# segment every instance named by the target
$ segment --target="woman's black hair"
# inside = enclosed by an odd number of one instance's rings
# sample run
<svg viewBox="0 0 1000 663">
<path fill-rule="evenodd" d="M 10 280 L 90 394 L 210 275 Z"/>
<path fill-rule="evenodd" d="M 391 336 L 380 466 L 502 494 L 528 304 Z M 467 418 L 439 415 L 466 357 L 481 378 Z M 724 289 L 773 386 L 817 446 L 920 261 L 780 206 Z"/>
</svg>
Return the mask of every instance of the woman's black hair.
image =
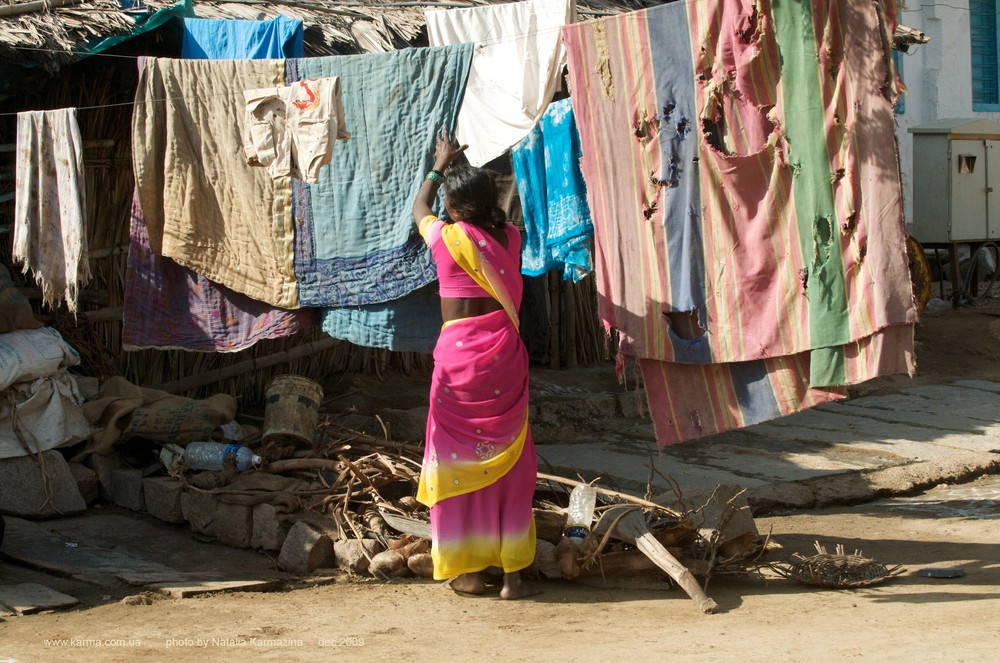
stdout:
<svg viewBox="0 0 1000 663">
<path fill-rule="evenodd" d="M 452 166 L 448 171 L 444 186 L 444 194 L 448 204 L 459 219 L 482 227 L 492 225 L 501 229 L 506 223 L 506 214 L 497 206 L 498 196 L 496 186 L 490 174 L 482 169 L 463 164 Z"/>
</svg>

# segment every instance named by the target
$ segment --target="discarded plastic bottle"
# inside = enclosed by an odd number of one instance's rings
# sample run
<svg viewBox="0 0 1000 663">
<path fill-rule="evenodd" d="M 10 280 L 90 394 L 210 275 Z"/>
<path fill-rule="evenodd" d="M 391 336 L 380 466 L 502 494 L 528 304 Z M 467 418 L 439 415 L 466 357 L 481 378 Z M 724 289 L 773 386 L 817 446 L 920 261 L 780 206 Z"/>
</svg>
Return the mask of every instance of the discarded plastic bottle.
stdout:
<svg viewBox="0 0 1000 663">
<path fill-rule="evenodd" d="M 235 457 L 236 470 L 242 472 L 254 467 L 260 467 L 262 460 L 260 456 L 253 453 L 251 449 L 241 445 L 212 442 L 191 442 L 184 448 L 184 461 L 189 469 L 208 470 L 224 470 L 226 459 L 231 455 Z"/>
<path fill-rule="evenodd" d="M 578 485 L 571 491 L 567 515 L 567 525 L 563 534 L 579 545 L 583 541 L 590 529 L 596 502 L 596 489 L 589 485 Z"/>
</svg>

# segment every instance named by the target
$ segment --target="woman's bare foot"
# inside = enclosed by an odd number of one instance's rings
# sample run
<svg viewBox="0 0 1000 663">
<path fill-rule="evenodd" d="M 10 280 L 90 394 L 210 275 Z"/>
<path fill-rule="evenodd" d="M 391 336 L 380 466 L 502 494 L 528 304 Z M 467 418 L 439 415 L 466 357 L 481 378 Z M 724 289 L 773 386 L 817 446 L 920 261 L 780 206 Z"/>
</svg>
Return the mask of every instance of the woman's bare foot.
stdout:
<svg viewBox="0 0 1000 663">
<path fill-rule="evenodd" d="M 485 590 L 485 584 L 481 573 L 467 573 L 455 577 L 445 582 L 444 586 L 458 593 L 463 594 L 482 594 Z"/>
<path fill-rule="evenodd" d="M 540 594 L 541 590 L 530 586 L 524 583 L 519 572 L 512 573 L 504 573 L 503 586 L 500 593 L 500 598 L 512 600 Z"/>
</svg>

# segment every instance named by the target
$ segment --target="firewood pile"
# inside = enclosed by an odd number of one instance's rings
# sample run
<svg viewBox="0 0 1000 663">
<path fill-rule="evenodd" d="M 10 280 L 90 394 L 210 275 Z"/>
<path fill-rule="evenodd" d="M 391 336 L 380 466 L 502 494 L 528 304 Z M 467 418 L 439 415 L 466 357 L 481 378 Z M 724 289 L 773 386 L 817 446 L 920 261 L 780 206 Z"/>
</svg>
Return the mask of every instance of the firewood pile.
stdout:
<svg viewBox="0 0 1000 663">
<path fill-rule="evenodd" d="M 336 565 L 351 572 L 378 577 L 431 577 L 429 510 L 415 500 L 422 455 L 421 446 L 389 440 L 340 426 L 331 417 L 320 422 L 314 445 L 307 449 L 271 441 L 256 450 L 264 459 L 262 469 L 241 473 L 230 467 L 221 472 L 186 473 L 182 465 L 172 471 L 193 489 L 211 492 L 221 501 L 243 504 L 270 502 L 286 526 L 302 523 L 334 543 Z M 725 574 L 744 573 L 754 566 L 763 549 L 749 510 L 739 493 L 714 491 L 705 504 L 687 505 L 675 484 L 676 498 L 669 503 L 616 491 L 594 481 L 598 496 L 593 528 L 580 545 L 564 536 L 569 491 L 582 481 L 539 472 L 534 501 L 537 542 L 536 561 L 531 571 L 538 579 L 607 577 L 663 571 L 697 601 L 704 612 L 714 612 L 715 604 L 703 594 L 709 578 Z"/>
</svg>

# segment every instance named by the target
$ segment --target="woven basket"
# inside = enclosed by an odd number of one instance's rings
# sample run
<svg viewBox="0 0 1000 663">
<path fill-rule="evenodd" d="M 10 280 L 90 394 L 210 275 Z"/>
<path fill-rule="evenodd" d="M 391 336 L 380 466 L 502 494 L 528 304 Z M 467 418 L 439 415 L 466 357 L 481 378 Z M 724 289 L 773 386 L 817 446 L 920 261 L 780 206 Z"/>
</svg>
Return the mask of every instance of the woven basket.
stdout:
<svg viewBox="0 0 1000 663">
<path fill-rule="evenodd" d="M 796 552 L 784 562 L 772 564 L 769 566 L 780 575 L 807 584 L 833 588 L 855 588 L 871 586 L 882 582 L 905 571 L 901 566 L 888 567 L 875 560 L 864 557 L 858 549 L 852 554 L 846 554 L 842 545 L 838 544 L 835 554 L 830 554 L 820 543 L 816 541 L 817 554 L 806 557 Z"/>
</svg>

